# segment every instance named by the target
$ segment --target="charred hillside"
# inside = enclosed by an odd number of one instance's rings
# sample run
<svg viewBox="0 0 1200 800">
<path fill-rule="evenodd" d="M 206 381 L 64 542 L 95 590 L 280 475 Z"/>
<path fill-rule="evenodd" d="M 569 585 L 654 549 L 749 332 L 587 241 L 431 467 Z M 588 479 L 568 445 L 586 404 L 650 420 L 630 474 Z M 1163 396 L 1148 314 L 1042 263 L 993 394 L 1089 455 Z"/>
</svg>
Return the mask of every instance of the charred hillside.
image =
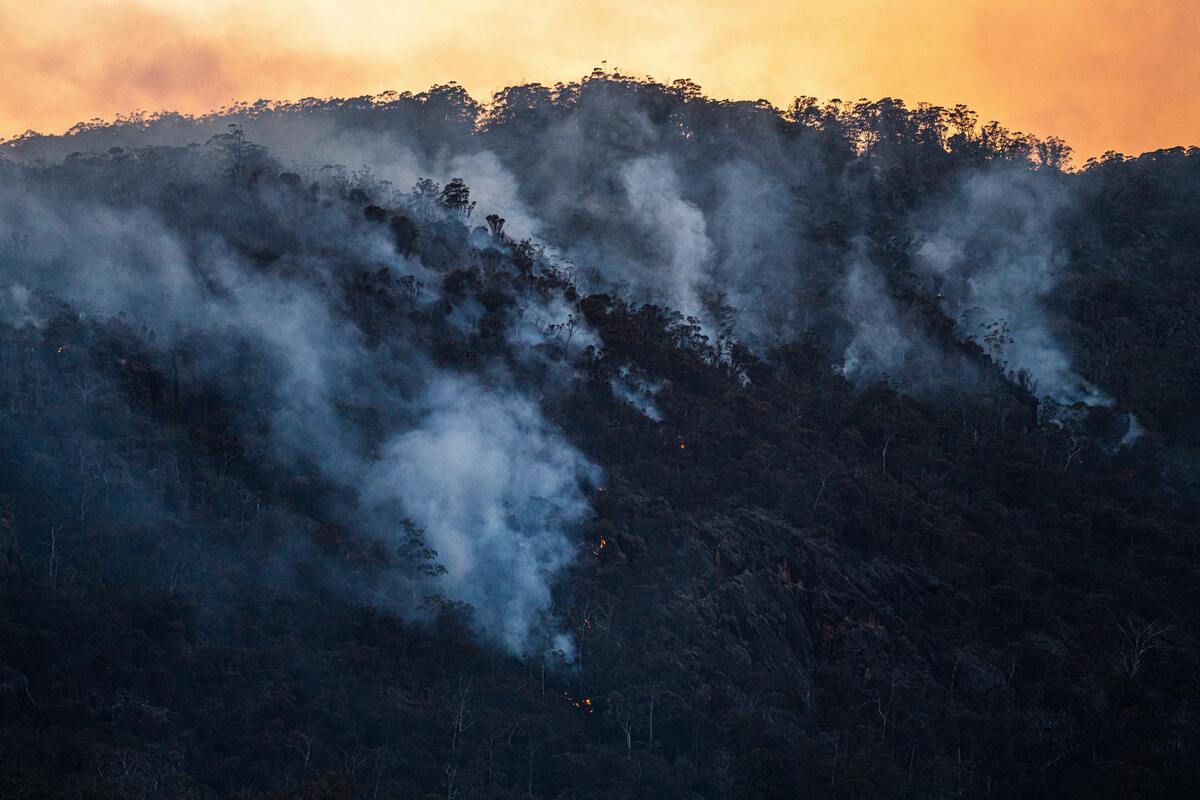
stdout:
<svg viewBox="0 0 1200 800">
<path fill-rule="evenodd" d="M 1192 411 L 1200 391 L 1200 154 L 1193 148 L 1099 159 L 1070 171 L 1067 145 L 979 124 L 969 109 L 799 100 L 790 108 L 709 100 L 687 81 L 666 85 L 598 73 L 574 85 L 512 87 L 483 107 L 452 85 L 420 94 L 236 107 L 199 119 L 163 114 L 6 142 L 0 166 L 0 787 L 3 797 L 156 798 L 560 797 L 1194 797 L 1200 789 L 1198 449 Z"/>
</svg>

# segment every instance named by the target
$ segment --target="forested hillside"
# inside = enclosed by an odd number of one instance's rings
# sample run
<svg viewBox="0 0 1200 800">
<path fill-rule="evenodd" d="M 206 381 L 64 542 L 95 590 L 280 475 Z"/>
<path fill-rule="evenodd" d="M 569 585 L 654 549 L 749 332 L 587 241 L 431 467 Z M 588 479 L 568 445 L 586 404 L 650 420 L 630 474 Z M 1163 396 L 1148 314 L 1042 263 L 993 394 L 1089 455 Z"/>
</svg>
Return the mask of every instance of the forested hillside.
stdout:
<svg viewBox="0 0 1200 800">
<path fill-rule="evenodd" d="M 414 94 L 231 107 L 205 117 L 139 116 L 4 143 L 0 164 L 0 796 L 18 798 L 703 798 L 1196 797 L 1200 792 L 1200 425 L 1200 150 L 1184 148 L 1073 163 L 1067 144 L 980 124 L 970 109 L 801 99 L 789 108 L 709 99 L 686 80 L 667 85 L 598 72 L 573 85 L 512 87 L 482 106 L 453 84 Z"/>
</svg>

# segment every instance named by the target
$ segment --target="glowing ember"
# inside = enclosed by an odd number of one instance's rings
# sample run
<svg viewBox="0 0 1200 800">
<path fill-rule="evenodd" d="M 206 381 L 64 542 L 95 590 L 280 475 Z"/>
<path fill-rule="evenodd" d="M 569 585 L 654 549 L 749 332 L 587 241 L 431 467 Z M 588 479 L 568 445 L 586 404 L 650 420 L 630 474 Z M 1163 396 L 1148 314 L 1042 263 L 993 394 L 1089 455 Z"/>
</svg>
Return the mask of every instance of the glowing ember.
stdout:
<svg viewBox="0 0 1200 800">
<path fill-rule="evenodd" d="M 575 708 L 590 714 L 594 712 L 594 707 L 593 702 L 588 696 L 578 700 L 571 697 L 568 693 L 564 691 L 563 695 L 567 702 Z"/>
</svg>

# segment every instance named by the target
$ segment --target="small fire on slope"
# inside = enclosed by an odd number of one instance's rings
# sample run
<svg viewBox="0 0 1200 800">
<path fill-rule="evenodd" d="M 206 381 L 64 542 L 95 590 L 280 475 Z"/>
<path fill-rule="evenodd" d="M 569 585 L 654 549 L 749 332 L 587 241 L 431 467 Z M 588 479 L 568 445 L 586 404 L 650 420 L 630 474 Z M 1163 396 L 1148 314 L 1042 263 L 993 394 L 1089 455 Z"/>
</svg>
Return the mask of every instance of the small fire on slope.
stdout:
<svg viewBox="0 0 1200 800">
<path fill-rule="evenodd" d="M 563 695 L 564 699 L 573 707 L 585 713 L 590 714 L 594 713 L 595 708 L 591 697 L 584 697 L 580 699 L 576 699 L 572 697 L 564 690 Z"/>
</svg>

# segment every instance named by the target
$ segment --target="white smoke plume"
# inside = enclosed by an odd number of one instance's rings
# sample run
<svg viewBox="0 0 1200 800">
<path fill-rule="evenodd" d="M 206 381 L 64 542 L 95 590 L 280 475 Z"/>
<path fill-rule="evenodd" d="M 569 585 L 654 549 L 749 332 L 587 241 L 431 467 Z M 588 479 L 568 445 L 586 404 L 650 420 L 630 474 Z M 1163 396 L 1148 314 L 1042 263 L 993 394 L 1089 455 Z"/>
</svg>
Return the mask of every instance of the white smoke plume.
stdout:
<svg viewBox="0 0 1200 800">
<path fill-rule="evenodd" d="M 146 332 L 147 341 L 164 356 L 186 349 L 192 374 L 266 420 L 263 456 L 288 470 L 316 469 L 325 480 L 363 497 L 362 508 L 328 512 L 373 534 L 401 536 L 396 521 L 406 516 L 421 526 L 447 572 L 425 588 L 474 607 L 472 618 L 483 636 L 515 654 L 545 645 L 556 633 L 546 621 L 552 582 L 575 554 L 568 535 L 586 518 L 588 506 L 582 485 L 599 477 L 596 469 L 543 418 L 537 404 L 497 371 L 495 389 L 435 366 L 418 340 L 396 327 L 381 341 L 371 343 L 349 318 L 333 286 L 359 268 L 425 274 L 409 257 L 397 254 L 380 227 L 365 224 L 360 210 L 329 197 L 292 196 L 269 187 L 253 200 L 266 216 L 254 232 L 281 254 L 280 268 L 263 269 L 229 246 L 220 216 L 225 189 L 195 193 L 189 201 L 195 218 L 217 218 L 211 230 L 170 219 L 141 202 L 117 207 L 81 184 L 54 188 L 53 175 L 35 170 L 0 189 L 0 238 L 20 244 L 0 252 L 0 296 L 6 324 L 41 323 L 31 297 L 55 298 L 98 320 L 121 320 Z M 377 454 L 367 447 L 342 410 L 346 402 L 379 410 L 395 432 Z M 402 591 L 382 600 L 403 613 L 415 613 Z M 202 183 L 222 180 L 215 168 L 193 176 Z M 249 373 L 237 366 L 247 355 L 261 366 Z M 161 176 L 149 169 L 142 178 L 150 187 Z M 575 348 L 590 334 L 581 330 Z"/>
<path fill-rule="evenodd" d="M 380 507 L 395 502 L 422 528 L 448 572 L 442 588 L 450 597 L 471 603 L 480 631 L 513 652 L 527 653 L 536 620 L 550 607 L 550 584 L 576 553 L 563 531 L 578 527 L 590 510 L 578 486 L 598 479 L 598 470 L 548 426 L 535 405 L 524 397 L 485 388 L 472 379 L 445 375 L 436 377 L 422 397 L 415 426 L 385 445 L 381 459 L 369 468 L 367 496 Z"/>
<path fill-rule="evenodd" d="M 712 246 L 708 236 L 704 214 L 681 196 L 678 177 L 666 158 L 638 158 L 622 166 L 620 174 L 632 214 L 640 221 L 644 233 L 656 247 L 660 263 L 650 265 L 645 275 L 639 276 L 639 282 L 669 299 L 676 308 L 687 315 L 698 315 L 701 311 L 697 289 L 703 280 L 711 257 Z"/>
<path fill-rule="evenodd" d="M 1102 392 L 1079 377 L 1044 305 L 1057 285 L 1065 257 L 1054 230 L 1055 217 L 1070 202 L 1062 187 L 1041 174 L 1009 167 L 968 174 L 953 197 L 929 212 L 924 241 L 917 253 L 918 269 L 933 281 L 946 314 L 959 321 L 963 335 L 975 339 L 1007 372 L 1025 371 L 1036 383 L 1036 393 L 1049 396 L 1062 405 L 1106 405 L 1111 402 Z"/>
</svg>

